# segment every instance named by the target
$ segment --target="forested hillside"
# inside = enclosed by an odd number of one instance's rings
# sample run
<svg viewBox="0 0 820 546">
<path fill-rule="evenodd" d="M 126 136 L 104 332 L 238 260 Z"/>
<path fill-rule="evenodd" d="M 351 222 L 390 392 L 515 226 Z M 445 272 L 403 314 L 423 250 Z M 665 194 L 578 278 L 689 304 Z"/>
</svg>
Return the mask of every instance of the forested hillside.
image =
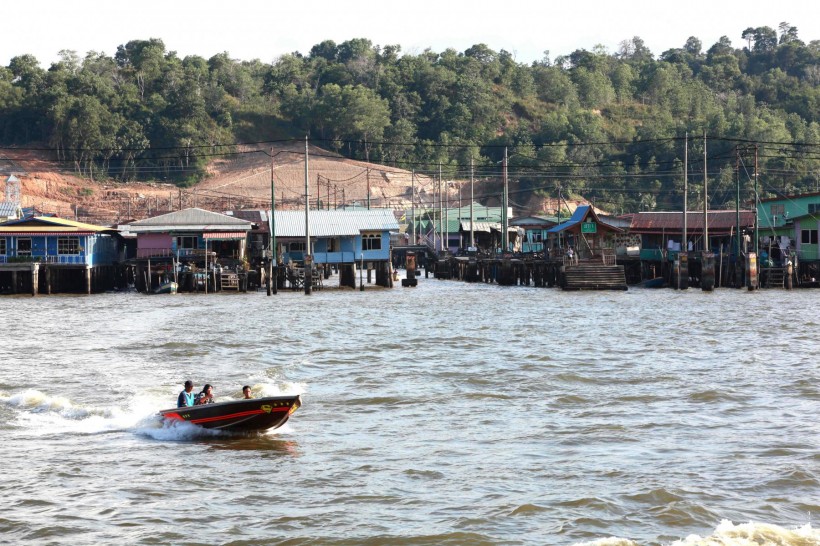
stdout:
<svg viewBox="0 0 820 546">
<path fill-rule="evenodd" d="M 33 56 L 18 56 L 0 70 L 0 145 L 52 150 L 56 165 L 96 179 L 165 180 L 186 186 L 200 180 L 208 160 L 234 152 L 236 143 L 256 143 L 264 150 L 272 141 L 309 138 L 312 144 L 355 158 L 428 173 L 436 173 L 440 162 L 447 178 L 468 178 L 472 161 L 477 178 L 499 178 L 505 146 L 509 154 L 509 175 L 518 182 L 514 202 L 529 194 L 554 195 L 559 187 L 567 194 L 582 195 L 615 212 L 677 208 L 682 200 L 684 135 L 689 133 L 690 204 L 696 206 L 703 177 L 705 133 L 711 207 L 733 204 L 738 178 L 747 199 L 757 150 L 761 194 L 818 190 L 820 176 L 820 40 L 802 41 L 795 27 L 784 22 L 777 28 L 747 28 L 733 37 L 742 47 L 737 48 L 727 36 L 705 48 L 696 37 L 657 56 L 637 37 L 624 41 L 615 53 L 596 47 L 524 65 L 510 53 L 479 44 L 461 52 L 451 50 L 403 55 L 399 45 L 376 46 L 366 39 L 316 44 L 308 53 L 285 54 L 272 63 L 233 60 L 227 52 L 208 59 L 196 56 L 181 58 L 157 39 L 131 41 L 118 47 L 114 57 L 92 51 L 82 58 L 73 52 L 61 52 L 61 60 L 45 70 Z"/>
</svg>

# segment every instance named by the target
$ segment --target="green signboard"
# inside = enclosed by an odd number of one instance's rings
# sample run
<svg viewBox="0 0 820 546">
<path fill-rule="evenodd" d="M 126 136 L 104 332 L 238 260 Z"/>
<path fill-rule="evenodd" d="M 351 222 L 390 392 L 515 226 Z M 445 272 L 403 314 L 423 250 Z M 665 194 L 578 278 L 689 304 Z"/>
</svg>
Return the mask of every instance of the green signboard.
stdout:
<svg viewBox="0 0 820 546">
<path fill-rule="evenodd" d="M 597 224 L 594 222 L 583 222 L 581 228 L 581 232 L 584 233 L 596 233 L 597 231 Z"/>
</svg>

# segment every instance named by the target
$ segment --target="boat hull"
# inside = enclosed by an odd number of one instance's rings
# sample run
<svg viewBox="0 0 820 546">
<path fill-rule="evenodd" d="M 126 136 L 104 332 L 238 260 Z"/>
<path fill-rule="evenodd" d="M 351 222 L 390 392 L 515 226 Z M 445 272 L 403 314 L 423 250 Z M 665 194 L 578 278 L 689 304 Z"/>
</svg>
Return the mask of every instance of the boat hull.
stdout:
<svg viewBox="0 0 820 546">
<path fill-rule="evenodd" d="M 301 406 L 301 399 L 299 395 L 291 395 L 241 400 L 236 400 L 225 402 L 164 410 L 160 411 L 160 415 L 167 419 L 189 422 L 210 429 L 217 429 L 242 432 L 275 429 L 286 423 L 292 413 Z"/>
</svg>

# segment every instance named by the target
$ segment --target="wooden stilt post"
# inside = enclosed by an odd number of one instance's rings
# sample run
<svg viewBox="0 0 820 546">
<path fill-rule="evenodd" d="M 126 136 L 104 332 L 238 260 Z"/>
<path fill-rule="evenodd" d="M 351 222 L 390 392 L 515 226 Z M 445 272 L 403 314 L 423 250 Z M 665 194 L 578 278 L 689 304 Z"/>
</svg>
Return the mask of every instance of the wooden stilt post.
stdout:
<svg viewBox="0 0 820 546">
<path fill-rule="evenodd" d="M 33 296 L 38 296 L 39 280 L 39 264 L 33 262 L 31 271 L 32 281 L 32 287 L 31 291 Z"/>
</svg>

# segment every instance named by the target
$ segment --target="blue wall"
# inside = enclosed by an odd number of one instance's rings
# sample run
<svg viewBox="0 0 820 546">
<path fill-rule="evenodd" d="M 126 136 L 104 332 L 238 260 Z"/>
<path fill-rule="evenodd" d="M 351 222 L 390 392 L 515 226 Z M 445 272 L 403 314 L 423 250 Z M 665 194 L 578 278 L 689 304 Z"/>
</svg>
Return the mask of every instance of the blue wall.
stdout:
<svg viewBox="0 0 820 546">
<path fill-rule="evenodd" d="M 6 254 L 0 257 L 0 262 L 7 262 L 11 259 L 18 257 L 17 250 L 17 238 L 31 239 L 31 259 L 51 263 L 73 264 L 93 266 L 102 265 L 109 265 L 117 261 L 118 253 L 118 242 L 112 235 L 103 235 L 77 236 L 66 234 L 67 235 L 29 236 L 22 237 L 14 236 L 4 236 L 6 243 Z M 58 239 L 62 237 L 76 237 L 81 249 L 78 254 L 58 254 Z"/>
<path fill-rule="evenodd" d="M 319 238 L 313 241 L 313 253 L 314 263 L 351 263 L 361 261 L 387 261 L 390 256 L 390 231 L 384 231 L 380 235 L 382 249 L 376 250 L 369 250 L 362 252 L 362 235 L 343 237 L 339 238 L 338 250 L 334 252 L 326 252 L 330 246 L 330 241 L 337 237 Z M 287 263 L 292 260 L 302 261 L 304 253 L 300 251 L 290 252 L 285 251 L 283 255 L 283 261 Z"/>
</svg>

